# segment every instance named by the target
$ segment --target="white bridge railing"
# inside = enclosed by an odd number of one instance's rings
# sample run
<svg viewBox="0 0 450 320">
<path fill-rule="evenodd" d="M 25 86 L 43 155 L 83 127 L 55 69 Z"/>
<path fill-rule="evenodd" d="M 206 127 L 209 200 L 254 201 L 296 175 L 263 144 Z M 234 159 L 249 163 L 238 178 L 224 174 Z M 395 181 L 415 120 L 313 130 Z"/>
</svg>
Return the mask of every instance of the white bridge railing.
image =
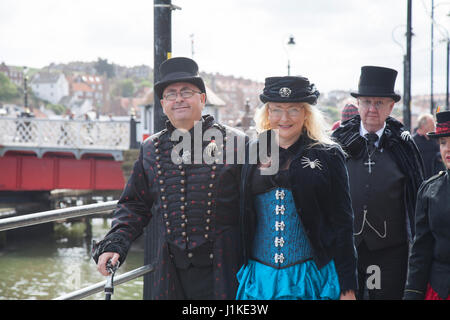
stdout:
<svg viewBox="0 0 450 320">
<path fill-rule="evenodd" d="M 0 145 L 7 146 L 42 147 L 65 148 L 75 148 L 82 149 L 87 148 L 108 149 L 124 150 L 129 148 L 130 138 L 130 121 L 97 121 L 93 120 L 87 121 L 78 120 L 23 118 L 0 118 Z"/>
</svg>

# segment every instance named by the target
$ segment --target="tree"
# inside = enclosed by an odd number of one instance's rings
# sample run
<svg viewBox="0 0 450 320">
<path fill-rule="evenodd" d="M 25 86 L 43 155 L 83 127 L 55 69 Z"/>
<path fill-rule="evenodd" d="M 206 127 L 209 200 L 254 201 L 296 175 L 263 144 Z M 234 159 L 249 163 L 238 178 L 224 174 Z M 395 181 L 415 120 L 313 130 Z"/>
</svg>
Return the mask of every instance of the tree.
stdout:
<svg viewBox="0 0 450 320">
<path fill-rule="evenodd" d="M 139 89 L 140 89 L 144 87 L 153 87 L 152 83 L 148 80 L 142 80 L 139 85 Z"/>
<path fill-rule="evenodd" d="M 9 80 L 9 79 L 4 73 L 0 72 L 0 101 L 9 102 L 14 99 L 19 97 L 19 92 L 16 85 Z"/>
<path fill-rule="evenodd" d="M 107 78 L 112 78 L 115 76 L 114 67 L 112 63 L 108 63 L 108 60 L 106 59 L 101 59 L 100 56 L 94 66 L 98 74 L 107 76 Z"/>
<path fill-rule="evenodd" d="M 67 111 L 67 107 L 66 107 L 63 105 L 58 104 L 54 104 L 48 103 L 46 106 L 47 109 L 52 110 L 55 114 L 59 115 L 63 114 Z"/>
<path fill-rule="evenodd" d="M 121 91 L 121 95 L 124 97 L 132 97 L 134 93 L 135 89 L 134 82 L 130 79 L 125 79 L 127 80 L 123 80 L 120 84 Z"/>
</svg>

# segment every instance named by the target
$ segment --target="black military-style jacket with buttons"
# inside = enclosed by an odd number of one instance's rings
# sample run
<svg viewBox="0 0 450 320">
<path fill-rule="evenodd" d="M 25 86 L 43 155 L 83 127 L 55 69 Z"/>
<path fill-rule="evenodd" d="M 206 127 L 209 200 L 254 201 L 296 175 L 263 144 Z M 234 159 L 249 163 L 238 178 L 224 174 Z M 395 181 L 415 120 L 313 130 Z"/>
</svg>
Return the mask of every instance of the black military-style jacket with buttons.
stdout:
<svg viewBox="0 0 450 320">
<path fill-rule="evenodd" d="M 432 177 L 423 183 L 420 188 L 418 193 L 416 211 L 416 232 L 409 259 L 408 274 L 404 297 L 406 299 L 424 299 L 428 284 L 444 300 L 450 293 L 450 183 L 450 170 L 445 170 Z"/>
<path fill-rule="evenodd" d="M 178 140 L 171 141 L 175 128 L 167 121 L 166 129 L 150 137 L 142 144 L 139 157 L 135 163 L 132 174 L 118 202 L 117 208 L 114 213 L 111 230 L 100 243 L 94 259 L 105 251 L 119 252 L 122 263 L 131 244 L 142 232 L 151 219 L 157 219 L 159 237 L 162 247 L 158 252 L 155 264 L 154 288 L 151 290 L 153 299 L 182 299 L 176 274 L 175 268 L 186 268 L 191 265 L 198 266 L 214 266 L 215 295 L 216 299 L 234 299 L 237 287 L 236 274 L 242 262 L 240 244 L 238 235 L 239 195 L 239 184 L 241 165 L 237 163 L 236 151 L 237 139 L 245 139 L 245 135 L 239 131 L 215 122 L 212 116 L 202 116 L 201 129 L 204 134 L 207 129 L 219 130 L 224 138 L 211 143 L 212 139 L 194 142 L 194 128 L 190 131 L 192 139 L 190 152 L 185 150 L 178 150 L 172 154 L 172 150 L 177 148 Z M 222 153 L 222 157 L 211 163 L 194 163 L 195 143 L 199 143 L 203 154 L 211 153 L 211 147 L 217 147 L 213 152 Z"/>
</svg>

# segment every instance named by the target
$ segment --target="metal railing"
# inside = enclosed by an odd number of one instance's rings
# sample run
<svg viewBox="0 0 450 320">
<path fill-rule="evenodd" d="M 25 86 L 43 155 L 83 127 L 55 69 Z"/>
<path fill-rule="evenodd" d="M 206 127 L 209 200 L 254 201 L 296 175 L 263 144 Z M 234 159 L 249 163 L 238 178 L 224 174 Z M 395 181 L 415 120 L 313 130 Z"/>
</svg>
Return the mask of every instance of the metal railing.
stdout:
<svg viewBox="0 0 450 320">
<path fill-rule="evenodd" d="M 78 300 L 100 292 L 102 292 L 106 284 L 107 280 L 100 282 L 79 290 L 66 294 L 52 300 Z M 118 276 L 114 278 L 114 285 L 119 285 L 132 280 L 153 271 L 153 265 L 146 265 L 128 272 Z"/>
<path fill-rule="evenodd" d="M 61 220 L 66 219 L 99 214 L 105 214 L 109 213 L 117 206 L 117 200 L 101 203 L 84 205 L 53 210 L 0 219 L 0 232 L 13 229 Z M 102 291 L 106 284 L 106 280 L 67 294 L 66 294 L 52 300 L 70 300 L 81 299 Z M 144 275 L 153 271 L 153 265 L 146 265 L 118 276 L 114 280 L 114 285 L 119 285 Z"/>
<path fill-rule="evenodd" d="M 23 118 L 0 118 L 0 144 L 6 146 L 39 147 L 45 147 L 75 149 L 88 149 L 94 147 L 98 149 L 125 150 L 129 149 L 130 139 L 130 121 L 103 121 L 93 120 L 85 121 L 79 120 L 57 119 Z"/>
<path fill-rule="evenodd" d="M 44 223 L 65 219 L 97 214 L 108 213 L 115 208 L 117 201 L 108 201 L 108 202 L 71 207 L 29 214 L 7 218 L 0 219 L 0 231 L 2 231 Z"/>
</svg>

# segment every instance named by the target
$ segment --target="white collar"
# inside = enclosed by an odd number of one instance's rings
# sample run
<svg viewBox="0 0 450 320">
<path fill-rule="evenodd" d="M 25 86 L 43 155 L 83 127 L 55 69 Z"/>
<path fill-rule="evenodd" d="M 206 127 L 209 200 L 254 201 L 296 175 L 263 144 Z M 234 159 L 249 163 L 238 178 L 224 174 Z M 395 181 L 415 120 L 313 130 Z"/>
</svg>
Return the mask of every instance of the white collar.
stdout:
<svg viewBox="0 0 450 320">
<path fill-rule="evenodd" d="M 379 143 L 380 140 L 386 126 L 386 122 L 385 121 L 383 128 L 382 128 L 376 132 L 374 132 L 378 135 L 379 139 L 375 142 L 375 146 L 378 147 Z M 360 135 L 365 138 L 365 134 L 369 133 L 364 127 L 361 121 L 360 126 Z"/>
</svg>

